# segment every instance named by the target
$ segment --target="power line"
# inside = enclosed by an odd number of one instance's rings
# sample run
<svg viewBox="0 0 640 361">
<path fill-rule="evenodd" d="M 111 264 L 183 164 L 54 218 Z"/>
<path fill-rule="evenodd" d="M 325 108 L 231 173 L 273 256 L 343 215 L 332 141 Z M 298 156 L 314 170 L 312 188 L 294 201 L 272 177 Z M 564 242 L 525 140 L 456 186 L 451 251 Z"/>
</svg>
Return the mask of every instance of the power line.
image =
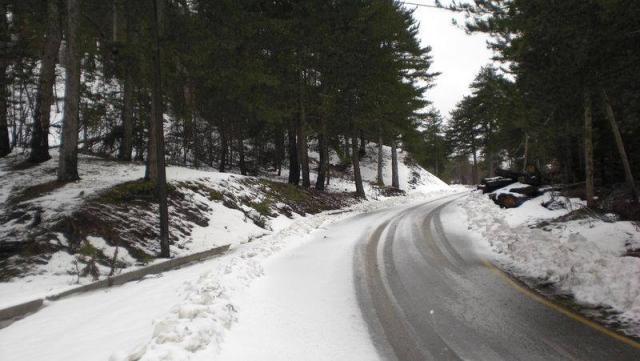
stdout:
<svg viewBox="0 0 640 361">
<path fill-rule="evenodd" d="M 410 5 L 420 7 L 431 8 L 448 11 L 458 12 L 461 10 L 456 10 L 449 8 L 432 4 L 426 4 L 418 3 L 407 1 L 400 1 L 398 2 L 406 5 Z"/>
<path fill-rule="evenodd" d="M 436 5 L 430 4 L 423 4 L 411 2 L 403 1 L 399 1 L 400 3 L 408 5 L 412 5 L 416 6 L 423 7 L 433 8 L 447 10 L 444 8 L 440 7 Z"/>
</svg>

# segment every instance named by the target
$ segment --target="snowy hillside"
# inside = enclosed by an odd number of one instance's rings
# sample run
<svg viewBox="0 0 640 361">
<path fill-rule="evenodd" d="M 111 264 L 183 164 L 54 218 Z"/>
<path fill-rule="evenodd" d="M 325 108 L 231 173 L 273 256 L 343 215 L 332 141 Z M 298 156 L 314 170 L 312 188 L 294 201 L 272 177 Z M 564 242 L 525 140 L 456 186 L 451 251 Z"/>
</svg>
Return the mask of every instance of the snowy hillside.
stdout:
<svg viewBox="0 0 640 361">
<path fill-rule="evenodd" d="M 54 152 L 52 160 L 23 170 L 23 155 L 13 155 L 0 161 L 0 228 L 2 257 L 0 261 L 0 308 L 91 281 L 156 262 L 155 257 L 158 251 L 156 204 L 150 201 L 151 187 L 140 180 L 144 175 L 144 164 L 118 162 L 80 154 L 79 165 L 80 181 L 62 185 L 55 181 L 57 156 Z M 305 191 L 269 180 L 275 177 L 258 178 L 178 167 L 168 167 L 167 174 L 170 183 L 171 251 L 174 256 L 186 255 L 227 244 L 239 244 L 277 231 L 306 214 L 344 207 L 356 201 L 350 193 L 356 188 L 350 178 L 350 170 L 331 179 L 328 193 Z M 402 190 L 414 192 L 446 191 L 449 186 L 418 166 L 405 164 L 406 153 L 400 152 L 399 174 Z M 382 189 L 368 182 L 375 182 L 377 157 L 376 148 L 371 145 L 361 164 L 368 198 L 385 199 Z M 385 146 L 385 183 L 391 182 L 390 149 Z"/>
<path fill-rule="evenodd" d="M 450 187 L 441 180 L 412 161 L 409 154 L 401 149 L 398 149 L 398 172 L 400 185 L 400 189 L 407 191 L 431 191 L 435 189 L 447 189 Z M 366 156 L 362 159 L 361 170 L 363 179 L 367 182 L 376 183 L 378 151 L 377 145 L 370 142 L 367 146 L 367 151 Z M 391 162 L 391 148 L 388 146 L 383 146 L 383 158 L 385 161 L 385 165 L 383 169 L 383 176 L 385 185 L 390 185 L 392 177 Z"/>
<path fill-rule="evenodd" d="M 444 182 L 412 161 L 409 154 L 401 149 L 398 149 L 398 172 L 400 189 L 406 192 L 430 192 L 438 190 L 447 190 L 451 188 Z M 365 188 L 368 197 L 377 197 L 380 191 L 376 187 L 378 150 L 377 144 L 373 143 L 368 143 L 366 147 L 366 153 L 360 162 L 361 173 Z M 344 173 L 337 172 L 333 171 L 329 186 L 329 190 L 336 191 L 346 191 L 351 192 L 355 191 L 355 185 L 352 180 L 352 168 L 348 166 Z M 391 156 L 391 148 L 385 145 L 383 147 L 383 159 L 384 163 L 383 172 L 383 178 L 385 186 L 390 186 L 392 181 Z M 315 182 L 316 175 L 315 170 L 318 157 L 318 152 L 310 152 L 310 160 L 312 164 L 311 181 Z M 335 151 L 331 150 L 329 155 L 331 165 L 337 165 L 341 164 L 341 160 Z"/>
</svg>

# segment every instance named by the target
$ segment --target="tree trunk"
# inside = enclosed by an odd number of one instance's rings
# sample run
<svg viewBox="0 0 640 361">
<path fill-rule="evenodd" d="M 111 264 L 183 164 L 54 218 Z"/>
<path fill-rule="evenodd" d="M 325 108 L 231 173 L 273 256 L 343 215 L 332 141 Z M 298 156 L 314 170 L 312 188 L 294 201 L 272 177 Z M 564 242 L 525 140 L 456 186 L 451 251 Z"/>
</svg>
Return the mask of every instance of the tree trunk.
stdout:
<svg viewBox="0 0 640 361">
<path fill-rule="evenodd" d="M 127 69 L 125 69 L 125 77 L 123 87 L 123 109 L 122 113 L 123 135 L 118 157 L 120 160 L 129 161 L 131 160 L 133 145 L 133 133 L 134 129 L 133 108 L 133 81 L 131 77 L 131 72 Z"/>
<path fill-rule="evenodd" d="M 191 119 L 187 117 L 183 119 L 182 123 L 183 127 L 182 141 L 183 149 L 182 148 L 183 154 L 183 159 L 182 163 L 186 166 L 188 161 L 188 156 L 191 140 Z"/>
<path fill-rule="evenodd" d="M 363 182 L 361 174 L 359 160 L 358 137 L 357 133 L 354 132 L 351 145 L 353 154 L 351 159 L 352 159 L 353 172 L 354 176 L 354 180 L 356 188 L 356 196 L 360 198 L 366 199 L 365 190 L 364 192 Z"/>
<path fill-rule="evenodd" d="M 400 188 L 399 181 L 399 176 L 397 148 L 396 140 L 392 138 L 391 142 L 391 146 L 392 166 L 392 187 L 398 189 Z"/>
<path fill-rule="evenodd" d="M 584 131 L 585 165 L 585 177 L 587 206 L 590 207 L 594 206 L 594 176 L 593 157 L 592 128 L 592 106 L 591 95 L 589 91 L 585 89 L 584 94 Z"/>
<path fill-rule="evenodd" d="M 67 0 L 67 21 L 66 44 L 66 62 L 65 99 L 63 116 L 62 133 L 59 159 L 58 176 L 58 181 L 74 181 L 79 179 L 77 167 L 77 154 L 79 123 L 80 78 L 80 53 L 79 49 L 78 36 L 80 17 L 80 0 Z"/>
<path fill-rule="evenodd" d="M 242 175 L 247 175 L 247 172 L 245 160 L 244 143 L 243 139 L 242 132 L 238 135 L 238 147 L 239 161 L 239 165 L 240 171 Z"/>
<path fill-rule="evenodd" d="M 194 91 L 190 83 L 183 86 L 183 95 L 185 103 L 186 112 L 184 121 L 183 136 L 184 158 L 183 162 L 186 166 L 190 149 L 191 150 L 193 159 L 192 163 L 195 168 L 198 168 L 197 150 L 198 146 L 197 141 L 199 137 L 194 109 L 195 109 Z"/>
<path fill-rule="evenodd" d="M 301 76 L 299 83 L 299 105 L 300 109 L 299 120 L 297 124 L 298 151 L 299 153 L 298 157 L 301 165 L 302 185 L 305 189 L 310 187 L 310 175 L 307 140 L 305 132 L 306 122 L 306 114 L 304 94 L 304 78 Z"/>
<path fill-rule="evenodd" d="M 529 143 L 529 138 L 528 134 L 525 133 L 524 154 L 523 167 L 522 169 L 524 173 L 525 171 L 526 173 L 528 159 Z"/>
<path fill-rule="evenodd" d="M 206 128 L 207 136 L 207 164 L 211 167 L 213 167 L 216 160 L 214 151 L 214 147 L 215 143 L 214 138 L 213 127 L 212 123 L 208 120 L 206 120 L 207 124 Z"/>
<path fill-rule="evenodd" d="M 477 151 L 475 147 L 475 145 L 472 149 L 473 157 L 472 176 L 472 184 L 478 184 L 479 182 L 478 176 L 477 157 Z"/>
<path fill-rule="evenodd" d="M 359 131 L 360 146 L 359 149 L 359 154 L 360 158 L 364 157 L 366 154 L 366 142 L 364 134 L 364 132 L 361 128 Z"/>
<path fill-rule="evenodd" d="M 144 161 L 145 145 L 146 147 L 144 130 L 149 129 L 148 122 L 147 114 L 151 114 L 147 110 L 149 107 L 149 102 L 146 96 L 146 92 L 144 92 L 144 96 L 141 98 L 137 97 L 138 106 L 138 110 L 136 116 L 134 118 L 135 126 L 134 133 L 136 153 L 134 159 L 134 160 L 139 161 Z M 138 91 L 136 94 L 140 95 L 142 93 Z M 145 178 L 148 179 L 148 178 L 145 174 Z"/>
<path fill-rule="evenodd" d="M 224 125 L 220 127 L 219 128 L 221 140 L 220 151 L 219 172 L 225 172 L 226 168 L 228 148 L 227 136 L 226 131 Z"/>
<path fill-rule="evenodd" d="M 440 144 L 439 139 L 438 141 L 436 137 L 435 146 L 436 150 L 435 165 L 435 176 L 437 177 L 441 176 L 439 174 L 439 166 L 440 148 Z"/>
<path fill-rule="evenodd" d="M 132 62 L 129 55 L 124 58 L 123 67 L 123 109 L 122 113 L 123 135 L 119 150 L 118 159 L 126 161 L 130 161 L 132 157 L 134 129 L 135 127 L 135 121 L 133 117 L 134 85 L 132 73 L 130 67 Z M 125 34 L 124 43 L 127 44 L 131 42 L 131 17 L 125 4 Z M 114 43 L 117 35 L 117 15 L 114 15 Z M 114 0 L 114 14 L 117 14 L 117 4 Z"/>
<path fill-rule="evenodd" d="M 9 94 L 6 89 L 10 83 L 8 80 L 6 72 L 9 65 L 9 60 L 5 50 L 0 58 L 0 157 L 3 157 L 7 155 L 11 152 L 11 146 L 9 138 L 8 123 L 8 103 L 7 99 Z M 4 42 L 8 43 L 10 39 L 9 31 L 7 21 L 7 5 L 2 5 L 0 9 L 0 42 Z"/>
<path fill-rule="evenodd" d="M 153 93 L 152 95 L 151 116 L 148 123 L 147 155 L 145 179 L 149 180 L 156 181 L 158 177 L 157 172 L 157 153 L 156 136 L 157 130 L 155 129 L 157 125 L 153 113 Z"/>
<path fill-rule="evenodd" d="M 379 133 L 378 140 L 378 154 L 377 175 L 377 182 L 379 186 L 384 186 L 383 171 L 384 166 L 383 147 L 383 141 L 381 133 Z"/>
<path fill-rule="evenodd" d="M 289 155 L 289 172 L 288 183 L 291 184 L 298 185 L 300 181 L 300 165 L 298 159 L 298 152 L 295 131 L 295 127 L 293 123 L 294 122 L 290 122 L 288 133 Z"/>
<path fill-rule="evenodd" d="M 195 113 L 192 113 L 192 124 L 193 128 L 191 128 L 195 131 L 194 136 L 195 134 L 193 141 L 193 166 L 197 169 L 199 168 L 199 164 L 200 162 L 199 157 L 200 143 L 199 141 L 201 137 L 201 135 L 199 132 L 198 123 L 198 119 L 195 115 Z"/>
<path fill-rule="evenodd" d="M 0 157 L 3 157 L 9 154 L 11 151 L 7 121 L 7 113 L 8 109 L 7 98 L 7 93 L 8 80 L 6 74 L 7 64 L 3 58 L 0 62 Z M 4 11 L 0 16 L 5 17 Z"/>
<path fill-rule="evenodd" d="M 562 165 L 563 169 L 563 182 L 568 184 L 569 183 L 575 183 L 575 172 L 573 172 L 573 156 L 572 138 L 569 136 L 568 127 L 565 127 L 565 132 L 563 152 L 564 152 L 563 156 L 564 161 Z"/>
<path fill-rule="evenodd" d="M 623 165 L 625 176 L 625 181 L 632 194 L 634 200 L 638 202 L 638 194 L 630 164 L 621 134 L 615 118 L 615 115 L 608 96 L 604 88 L 601 88 L 601 94 L 605 107 L 607 117 L 613 133 L 620 158 Z"/>
<path fill-rule="evenodd" d="M 282 163 L 284 159 L 285 154 L 284 137 L 283 129 L 279 125 L 276 130 L 275 139 L 274 138 L 275 146 L 274 168 L 276 172 L 277 170 L 277 175 L 280 176 L 282 168 Z"/>
<path fill-rule="evenodd" d="M 17 143 L 18 133 L 17 135 L 18 122 L 22 122 L 22 120 L 21 119 L 25 117 L 25 113 L 23 107 L 23 105 L 20 101 L 19 106 L 19 116 L 13 116 L 12 119 L 12 135 L 10 147 L 12 149 L 14 149 L 17 144 Z M 24 86 L 21 86 L 20 89 L 19 95 L 19 99 L 23 98 L 22 97 L 23 91 Z"/>
<path fill-rule="evenodd" d="M 317 172 L 317 177 L 315 187 L 317 190 L 324 191 L 325 189 L 325 176 L 327 172 L 328 164 L 328 157 L 326 127 L 326 119 L 324 114 L 321 114 L 320 119 L 320 131 L 318 135 L 319 157 L 319 164 Z"/>
<path fill-rule="evenodd" d="M 349 138 L 350 137 L 346 136 L 344 138 L 344 155 L 346 159 L 349 159 L 351 153 L 350 148 Z"/>
<path fill-rule="evenodd" d="M 83 119 L 82 130 L 83 135 L 82 138 L 83 150 L 88 151 L 90 152 L 91 144 L 92 146 L 93 142 L 89 141 L 88 128 L 88 124 L 87 118 Z M 81 106 L 83 106 L 83 114 L 88 114 L 87 109 L 87 104 L 85 103 Z"/>
<path fill-rule="evenodd" d="M 29 162 L 40 163 L 50 159 L 48 142 L 51 106 L 53 102 L 53 88 L 55 80 L 55 66 L 62 36 L 60 9 L 59 10 L 58 1 L 47 1 L 47 24 L 46 37 L 41 60 L 33 124 Z"/>
<path fill-rule="evenodd" d="M 169 235 L 167 193 L 166 176 L 164 150 L 163 115 L 162 87 L 161 80 L 160 45 L 159 43 L 160 35 L 161 12 L 163 8 L 162 0 L 153 0 L 153 11 L 151 25 L 153 39 L 152 74 L 152 123 L 150 138 L 154 139 L 153 146 L 154 144 L 155 163 L 150 163 L 150 168 L 155 174 L 156 178 L 150 178 L 155 181 L 156 189 L 156 195 L 159 203 L 160 223 L 160 257 L 166 258 L 170 258 Z"/>
</svg>

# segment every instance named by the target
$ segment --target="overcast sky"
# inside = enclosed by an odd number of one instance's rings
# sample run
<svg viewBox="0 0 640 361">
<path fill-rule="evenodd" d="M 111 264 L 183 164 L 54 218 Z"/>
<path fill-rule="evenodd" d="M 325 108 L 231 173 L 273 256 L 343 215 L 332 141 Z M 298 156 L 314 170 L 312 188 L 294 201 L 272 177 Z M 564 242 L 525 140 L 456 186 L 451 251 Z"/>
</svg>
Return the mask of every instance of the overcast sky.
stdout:
<svg viewBox="0 0 640 361">
<path fill-rule="evenodd" d="M 432 53 L 434 60 L 432 70 L 443 73 L 436 79 L 436 86 L 427 93 L 427 98 L 433 102 L 435 107 L 441 111 L 442 115 L 446 117 L 464 95 L 469 93 L 468 87 L 481 67 L 491 61 L 492 52 L 486 48 L 486 41 L 488 37 L 482 34 L 467 35 L 464 30 L 452 24 L 452 18 L 457 18 L 459 25 L 464 23 L 464 15 L 439 9 L 418 7 L 414 14 L 420 25 L 420 37 L 423 45 L 429 45 L 433 48 Z M 411 2 L 426 4 L 433 4 L 432 0 L 412 0 Z M 405 5 L 412 8 L 416 6 Z"/>
</svg>

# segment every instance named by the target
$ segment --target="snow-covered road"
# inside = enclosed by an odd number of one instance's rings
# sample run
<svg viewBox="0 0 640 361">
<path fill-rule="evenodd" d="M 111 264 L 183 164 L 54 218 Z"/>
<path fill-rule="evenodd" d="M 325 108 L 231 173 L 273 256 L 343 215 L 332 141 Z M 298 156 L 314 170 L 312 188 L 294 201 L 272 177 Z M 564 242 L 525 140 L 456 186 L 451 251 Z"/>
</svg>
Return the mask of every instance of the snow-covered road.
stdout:
<svg viewBox="0 0 640 361">
<path fill-rule="evenodd" d="M 286 251 L 270 259 L 265 266 L 265 276 L 256 282 L 252 289 L 242 297 L 239 307 L 241 321 L 229 334 L 224 344 L 219 359 L 231 361 L 258 360 L 374 360 L 379 358 L 374 347 L 357 301 L 354 280 L 353 258 L 355 247 L 361 235 L 367 233 L 369 228 L 404 208 L 400 207 L 353 217 L 317 230 L 303 245 Z M 211 360 L 216 355 L 204 353 L 198 360 Z"/>
</svg>

